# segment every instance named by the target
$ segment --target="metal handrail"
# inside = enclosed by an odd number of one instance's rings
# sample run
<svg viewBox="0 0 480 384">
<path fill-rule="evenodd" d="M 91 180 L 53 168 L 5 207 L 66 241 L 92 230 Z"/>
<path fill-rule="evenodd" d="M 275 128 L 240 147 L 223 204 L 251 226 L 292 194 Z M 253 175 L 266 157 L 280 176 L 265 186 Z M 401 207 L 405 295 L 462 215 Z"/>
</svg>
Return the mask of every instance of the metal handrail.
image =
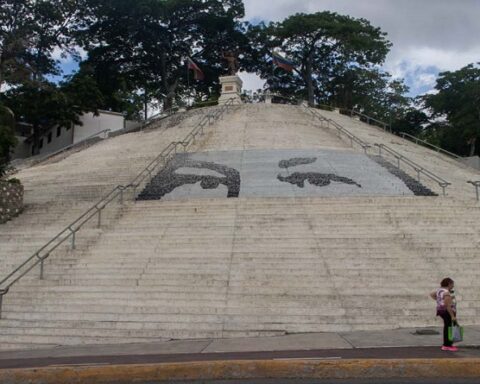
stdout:
<svg viewBox="0 0 480 384">
<path fill-rule="evenodd" d="M 472 184 L 475 188 L 476 194 L 476 200 L 479 201 L 480 199 L 479 189 L 480 187 L 480 181 L 472 181 L 471 180 L 467 181 L 468 184 Z"/>
<path fill-rule="evenodd" d="M 372 121 L 377 123 L 384 129 L 382 130 L 387 131 L 387 126 L 389 132 L 392 133 L 391 125 L 367 115 L 352 109 L 353 110 L 349 110 L 350 114 L 351 117 L 355 116 L 354 115 L 366 118 L 367 120 L 367 124 L 372 125 L 374 125 L 369 123 Z"/>
<path fill-rule="evenodd" d="M 350 140 L 351 145 L 353 148 L 353 142 L 354 142 L 361 146 L 366 154 L 371 145 L 365 142 L 337 123 L 334 120 L 326 118 L 317 111 L 310 108 L 306 108 L 313 116 L 321 121 L 322 125 L 325 121 L 327 124 L 328 129 L 332 125 L 341 133 L 347 136 Z"/>
<path fill-rule="evenodd" d="M 89 221 L 97 215 L 98 219 L 97 226 L 101 228 L 101 213 L 111 202 L 118 198 L 122 206 L 124 199 L 124 192 L 128 189 L 133 189 L 133 201 L 136 197 L 136 192 L 141 183 L 147 179 L 147 177 L 154 178 L 153 173 L 159 164 L 165 165 L 168 161 L 172 153 L 177 153 L 177 148 L 180 144 L 185 151 L 189 144 L 192 143 L 199 134 L 204 135 L 204 126 L 212 124 L 220 118 L 232 106 L 234 106 L 235 99 L 229 99 L 226 103 L 212 113 L 207 115 L 189 132 L 183 141 L 172 142 L 134 178 L 132 182 L 126 186 L 120 185 L 115 187 L 84 213 L 35 252 L 21 264 L 0 281 L 0 315 L 1 320 L 3 295 L 6 295 L 11 287 L 40 263 L 40 279 L 43 280 L 44 276 L 44 262 L 50 255 L 54 251 L 61 245 L 70 238 L 72 250 L 76 248 L 76 233 Z"/>
<path fill-rule="evenodd" d="M 400 169 L 400 162 L 402 161 L 406 164 L 413 168 L 417 173 L 417 179 L 420 183 L 420 173 L 426 176 L 437 183 L 441 187 L 443 192 L 443 196 L 447 195 L 446 194 L 446 189 L 451 183 L 447 181 L 430 171 L 421 166 L 398 152 L 387 146 L 383 144 L 377 144 L 376 142 L 375 146 L 379 148 L 379 155 L 382 156 L 382 150 L 388 153 L 397 159 L 397 168 Z"/>
<path fill-rule="evenodd" d="M 406 136 L 407 137 L 411 139 L 417 144 L 419 142 L 437 151 L 437 152 L 445 154 L 452 157 L 456 159 L 462 159 L 462 157 L 449 151 L 448 151 L 426 141 L 412 135 L 404 132 L 400 132 L 399 135 L 401 135 L 404 140 Z"/>
</svg>

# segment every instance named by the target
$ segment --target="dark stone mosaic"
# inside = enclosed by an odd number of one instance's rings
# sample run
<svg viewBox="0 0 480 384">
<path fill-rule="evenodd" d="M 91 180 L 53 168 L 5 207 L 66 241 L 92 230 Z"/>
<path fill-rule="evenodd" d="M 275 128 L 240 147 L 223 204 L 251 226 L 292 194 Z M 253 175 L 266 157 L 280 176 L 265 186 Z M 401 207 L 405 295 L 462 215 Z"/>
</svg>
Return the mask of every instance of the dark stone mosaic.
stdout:
<svg viewBox="0 0 480 384">
<path fill-rule="evenodd" d="M 239 172 L 233 168 L 211 162 L 199 161 L 192 160 L 185 156 L 177 155 L 167 166 L 156 175 L 137 198 L 137 200 L 158 200 L 170 193 L 179 187 L 188 184 L 195 184 L 199 182 L 201 187 L 205 190 L 216 189 L 221 185 L 225 185 L 228 189 L 227 198 L 235 198 L 239 196 L 241 180 Z M 224 175 L 224 177 L 206 175 L 184 174 L 180 174 L 175 171 L 185 167 L 210 170 Z"/>
<path fill-rule="evenodd" d="M 324 187 L 330 185 L 332 181 L 346 184 L 355 185 L 361 189 L 361 185 L 357 183 L 353 180 L 345 177 L 341 177 L 333 174 L 325 174 L 313 172 L 308 172 L 304 173 L 296 172 L 284 178 L 281 174 L 277 176 L 278 180 L 296 185 L 301 188 L 304 188 L 305 182 L 306 181 L 313 185 L 320 187 Z"/>
<path fill-rule="evenodd" d="M 439 196 L 428 188 L 423 185 L 415 179 L 382 157 L 377 155 L 377 156 L 370 155 L 368 156 L 378 164 L 386 169 L 392 174 L 402 180 L 409 189 L 417 196 Z"/>
<path fill-rule="evenodd" d="M 276 178 L 283 182 L 287 182 L 296 185 L 300 188 L 304 188 L 306 180 L 312 185 L 323 187 L 330 185 L 332 181 L 351 185 L 355 185 L 361 189 L 361 185 L 357 183 L 353 180 L 345 177 L 338 176 L 334 174 L 326 174 L 315 172 L 297 172 L 285 177 L 279 174 Z M 278 167 L 286 169 L 292 167 L 314 163 L 318 159 L 315 157 L 310 158 L 294 158 L 286 160 L 281 160 Z"/>
<path fill-rule="evenodd" d="M 279 163 L 279 167 L 285 169 L 301 165 L 305 165 L 314 163 L 318 159 L 315 157 L 311 157 L 313 158 L 294 158 L 287 160 L 281 160 Z"/>
</svg>

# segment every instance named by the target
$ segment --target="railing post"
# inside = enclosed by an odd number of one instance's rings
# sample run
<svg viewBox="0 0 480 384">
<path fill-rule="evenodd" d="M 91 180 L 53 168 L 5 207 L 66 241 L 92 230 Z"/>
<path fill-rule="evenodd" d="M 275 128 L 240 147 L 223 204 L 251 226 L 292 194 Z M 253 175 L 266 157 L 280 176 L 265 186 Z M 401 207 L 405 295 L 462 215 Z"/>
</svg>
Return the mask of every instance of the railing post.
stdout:
<svg viewBox="0 0 480 384">
<path fill-rule="evenodd" d="M 472 183 L 475 187 L 476 193 L 476 200 L 478 201 L 480 200 L 479 191 L 479 187 L 478 183 L 473 184 L 474 183 Z"/>
<path fill-rule="evenodd" d="M 71 228 L 69 228 L 71 232 L 72 239 L 71 240 L 71 248 L 72 250 L 76 249 L 76 243 L 75 245 L 76 236 L 76 232 Z"/>
<path fill-rule="evenodd" d="M 43 280 L 44 278 L 44 258 L 42 258 L 40 264 L 40 280 Z"/>
<path fill-rule="evenodd" d="M 444 198 L 446 195 L 446 186 L 442 184 L 441 186 L 442 188 Z"/>
<path fill-rule="evenodd" d="M 123 205 L 123 196 L 124 190 L 122 187 L 120 190 L 120 198 L 119 196 L 120 200 L 120 205 Z"/>
<path fill-rule="evenodd" d="M 397 168 L 400 169 L 400 157 L 397 157 Z"/>
</svg>

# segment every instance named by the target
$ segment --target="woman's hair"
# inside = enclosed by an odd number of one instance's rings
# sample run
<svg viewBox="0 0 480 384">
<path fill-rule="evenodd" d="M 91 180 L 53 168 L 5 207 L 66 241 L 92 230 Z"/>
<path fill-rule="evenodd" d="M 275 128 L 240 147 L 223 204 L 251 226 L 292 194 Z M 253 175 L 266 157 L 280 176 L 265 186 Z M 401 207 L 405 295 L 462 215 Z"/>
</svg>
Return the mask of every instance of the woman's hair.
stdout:
<svg viewBox="0 0 480 384">
<path fill-rule="evenodd" d="M 440 284 L 441 286 L 442 287 L 447 287 L 451 284 L 455 282 L 450 278 L 446 277 L 448 278 L 444 278 L 441 282 Z"/>
</svg>

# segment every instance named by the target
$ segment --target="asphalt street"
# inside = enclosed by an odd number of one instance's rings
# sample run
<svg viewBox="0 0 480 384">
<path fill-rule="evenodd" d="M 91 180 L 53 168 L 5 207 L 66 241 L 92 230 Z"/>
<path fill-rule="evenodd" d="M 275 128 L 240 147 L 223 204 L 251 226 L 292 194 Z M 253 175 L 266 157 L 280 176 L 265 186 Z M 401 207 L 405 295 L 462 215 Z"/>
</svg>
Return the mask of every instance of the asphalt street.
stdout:
<svg viewBox="0 0 480 384">
<path fill-rule="evenodd" d="M 325 350 L 291 351 L 251 352 L 220 353 L 172 354 L 124 355 L 55 357 L 47 356 L 39 358 L 6 358 L 0 359 L 0 369 L 44 367 L 50 366 L 101 365 L 144 364 L 152 364 L 182 362 L 230 360 L 287 360 L 296 359 L 319 360 L 366 359 L 401 359 L 424 358 L 438 359 L 447 358 L 480 358 L 480 348 L 461 348 L 459 352 L 446 352 L 437 347 L 396 347 L 394 348 L 376 348 Z"/>
</svg>

